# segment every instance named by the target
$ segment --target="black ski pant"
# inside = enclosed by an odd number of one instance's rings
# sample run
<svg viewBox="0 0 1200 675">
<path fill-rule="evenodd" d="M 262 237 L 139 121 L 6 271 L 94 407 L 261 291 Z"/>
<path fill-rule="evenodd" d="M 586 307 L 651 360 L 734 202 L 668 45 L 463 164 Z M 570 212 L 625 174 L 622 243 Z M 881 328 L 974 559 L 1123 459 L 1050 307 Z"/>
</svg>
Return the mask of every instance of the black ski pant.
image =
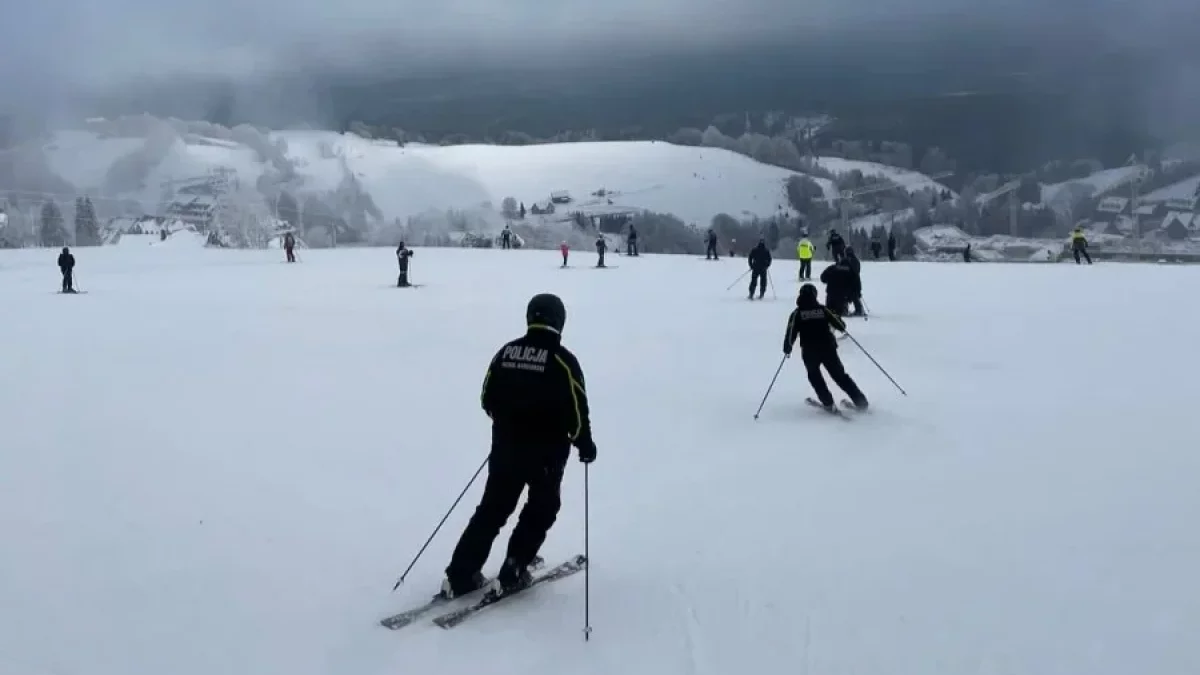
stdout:
<svg viewBox="0 0 1200 675">
<path fill-rule="evenodd" d="M 829 293 L 827 289 L 826 296 L 826 307 L 832 312 L 840 318 L 846 316 L 848 309 L 849 300 L 840 295 Z"/>
<path fill-rule="evenodd" d="M 865 308 L 861 296 L 855 297 L 852 302 L 853 304 L 853 314 L 859 316 L 865 315 Z"/>
<path fill-rule="evenodd" d="M 632 256 L 638 256 L 638 252 L 637 239 L 627 241 L 627 255 Z"/>
<path fill-rule="evenodd" d="M 847 374 L 835 348 L 830 348 L 823 350 L 808 350 L 802 352 L 802 360 L 806 369 L 808 379 L 820 402 L 827 407 L 834 404 L 833 396 L 821 372 L 822 365 L 838 387 L 843 390 L 856 405 L 862 405 L 866 400 L 863 394 L 851 377 Z"/>
<path fill-rule="evenodd" d="M 896 254 L 895 249 L 889 247 L 888 254 L 889 261 L 896 261 Z"/>
<path fill-rule="evenodd" d="M 506 560 L 511 559 L 519 569 L 528 566 L 538 553 L 561 507 L 561 483 L 564 476 L 567 452 L 540 453 L 536 447 L 516 448 L 494 443 L 488 466 L 488 476 L 481 500 L 460 538 L 446 571 L 450 579 L 467 579 L 481 571 L 489 556 L 495 539 L 517 507 L 524 489 L 528 486 L 528 497 L 508 542 Z M 550 457 L 561 454 L 562 458 L 543 461 L 525 460 L 519 453 L 526 453 L 531 457 Z"/>
<path fill-rule="evenodd" d="M 285 250 L 286 254 L 286 258 L 287 262 L 292 263 L 296 262 L 296 259 L 293 248 L 287 247 Z"/>
<path fill-rule="evenodd" d="M 1081 255 L 1086 258 L 1088 265 L 1092 264 L 1092 261 L 1086 249 L 1073 249 L 1074 259 L 1077 264 L 1081 264 Z"/>
<path fill-rule="evenodd" d="M 605 253 L 599 250 L 598 255 L 597 267 L 605 267 L 604 257 Z"/>
<path fill-rule="evenodd" d="M 62 292 L 73 292 L 73 270 L 69 269 L 62 269 Z"/>
<path fill-rule="evenodd" d="M 562 256 L 563 261 L 562 264 L 563 268 L 568 266 L 568 253 L 563 253 Z"/>
<path fill-rule="evenodd" d="M 511 249 L 511 244 L 509 237 L 502 237 L 502 249 Z"/>
<path fill-rule="evenodd" d="M 802 280 L 807 280 L 811 279 L 812 261 L 811 259 L 800 259 L 800 265 L 799 278 Z"/>
<path fill-rule="evenodd" d="M 408 272 L 407 268 L 403 268 L 399 270 L 398 284 L 396 284 L 400 287 L 406 287 L 411 285 L 408 279 Z"/>
<path fill-rule="evenodd" d="M 760 270 L 752 269 L 749 287 L 749 296 L 753 298 L 755 291 L 756 284 L 758 287 L 759 298 L 764 297 L 767 287 L 767 270 Z"/>
<path fill-rule="evenodd" d="M 715 242 L 712 242 L 707 245 L 706 252 L 706 259 L 719 259 Z"/>
</svg>

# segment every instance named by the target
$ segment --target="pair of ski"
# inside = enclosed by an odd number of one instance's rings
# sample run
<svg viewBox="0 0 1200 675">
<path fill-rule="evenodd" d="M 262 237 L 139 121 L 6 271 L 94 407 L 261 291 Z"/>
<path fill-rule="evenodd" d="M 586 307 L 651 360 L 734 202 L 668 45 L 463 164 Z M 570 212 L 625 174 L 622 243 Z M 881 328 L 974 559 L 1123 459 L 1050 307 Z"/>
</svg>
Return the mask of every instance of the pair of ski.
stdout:
<svg viewBox="0 0 1200 675">
<path fill-rule="evenodd" d="M 849 421 L 850 417 L 848 416 L 839 408 L 828 409 L 815 399 L 808 397 L 804 401 L 810 405 L 830 414 Z M 862 413 L 866 411 L 859 408 L 851 401 L 843 398 L 840 402 L 842 407 L 850 411 Z"/>
<path fill-rule="evenodd" d="M 587 558 L 582 555 L 576 555 L 570 559 L 534 576 L 528 586 L 508 593 L 485 590 L 482 597 L 472 604 L 458 608 L 433 618 L 434 624 L 444 629 L 449 629 L 457 626 L 487 608 L 526 591 L 538 585 L 562 579 L 585 569 L 587 565 Z M 449 599 L 439 593 L 423 605 L 383 619 L 379 623 L 388 629 L 397 630 L 407 626 L 430 613 L 470 595 Z M 540 570 L 545 564 L 538 559 L 531 567 L 531 571 Z M 482 588 L 490 588 L 490 579 Z"/>
</svg>

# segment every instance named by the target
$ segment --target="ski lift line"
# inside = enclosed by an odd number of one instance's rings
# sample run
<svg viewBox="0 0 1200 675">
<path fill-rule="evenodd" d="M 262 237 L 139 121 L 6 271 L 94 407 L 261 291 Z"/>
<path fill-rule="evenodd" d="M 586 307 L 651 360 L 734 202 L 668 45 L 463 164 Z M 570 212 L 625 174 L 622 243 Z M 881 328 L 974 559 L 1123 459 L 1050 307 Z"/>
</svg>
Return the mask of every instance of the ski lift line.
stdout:
<svg viewBox="0 0 1200 675">
<path fill-rule="evenodd" d="M 838 198 L 842 200 L 851 200 L 859 196 L 870 194 L 895 190 L 900 189 L 907 189 L 905 186 L 896 184 L 863 187 L 857 190 L 844 190 L 839 193 Z M 930 181 L 937 181 L 954 175 L 954 172 L 943 172 L 928 177 Z"/>
</svg>

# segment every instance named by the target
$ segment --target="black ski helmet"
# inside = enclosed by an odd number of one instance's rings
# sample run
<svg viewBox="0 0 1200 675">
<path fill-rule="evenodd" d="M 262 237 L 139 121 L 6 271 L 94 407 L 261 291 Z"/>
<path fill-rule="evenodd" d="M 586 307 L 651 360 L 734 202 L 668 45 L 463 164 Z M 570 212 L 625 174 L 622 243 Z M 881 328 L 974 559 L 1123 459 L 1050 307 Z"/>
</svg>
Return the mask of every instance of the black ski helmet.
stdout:
<svg viewBox="0 0 1200 675">
<path fill-rule="evenodd" d="M 563 330 L 566 318 L 566 311 L 564 303 L 558 296 L 548 293 L 534 295 L 527 305 L 526 318 L 527 325 L 538 324 L 548 326 L 559 332 Z"/>
<path fill-rule="evenodd" d="M 817 300 L 818 296 L 817 288 L 811 283 L 806 283 L 801 286 L 797 300 L 797 305 L 801 304 L 801 301 L 808 300 Z"/>
</svg>

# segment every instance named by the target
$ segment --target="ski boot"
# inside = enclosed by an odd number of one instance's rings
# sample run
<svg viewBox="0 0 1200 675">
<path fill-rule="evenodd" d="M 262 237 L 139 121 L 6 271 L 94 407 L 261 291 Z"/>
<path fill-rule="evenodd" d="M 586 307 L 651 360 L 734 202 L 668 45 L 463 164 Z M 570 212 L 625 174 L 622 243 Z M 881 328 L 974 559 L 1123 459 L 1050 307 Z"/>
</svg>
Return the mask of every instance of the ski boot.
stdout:
<svg viewBox="0 0 1200 675">
<path fill-rule="evenodd" d="M 508 557 L 502 565 L 495 579 L 488 590 L 488 594 L 505 595 L 519 592 L 529 587 L 532 583 L 531 565 L 521 566 L 512 559 Z"/>
<path fill-rule="evenodd" d="M 438 596 L 447 600 L 451 600 L 471 593 L 483 587 L 487 581 L 481 572 L 477 572 L 473 575 L 466 578 L 453 578 L 448 575 L 444 580 Z"/>
</svg>

